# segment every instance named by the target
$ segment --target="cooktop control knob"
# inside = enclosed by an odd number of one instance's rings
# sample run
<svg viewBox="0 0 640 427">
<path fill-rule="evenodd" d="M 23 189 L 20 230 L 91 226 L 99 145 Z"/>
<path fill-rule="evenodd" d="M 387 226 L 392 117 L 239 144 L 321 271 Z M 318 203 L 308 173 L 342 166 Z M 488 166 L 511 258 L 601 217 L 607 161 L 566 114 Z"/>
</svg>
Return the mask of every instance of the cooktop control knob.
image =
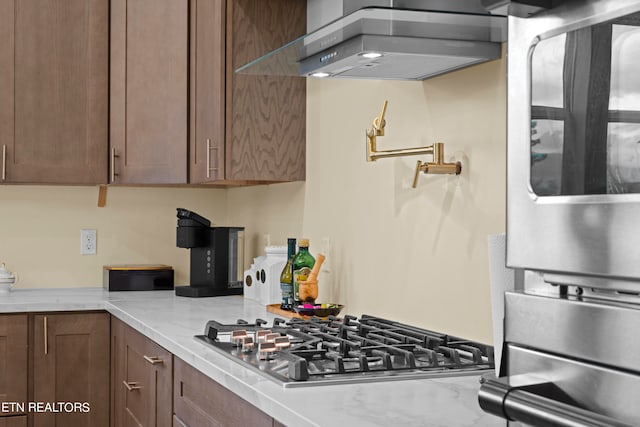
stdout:
<svg viewBox="0 0 640 427">
<path fill-rule="evenodd" d="M 253 338 L 249 336 L 245 336 L 242 340 L 242 342 L 241 351 L 247 353 L 253 351 L 254 347 L 254 342 Z"/>
<path fill-rule="evenodd" d="M 270 333 L 265 336 L 265 342 L 275 342 L 275 340 L 282 336 L 278 333 Z"/>
<path fill-rule="evenodd" d="M 269 360 L 276 351 L 277 349 L 275 343 L 271 342 L 261 342 L 258 346 L 258 358 L 261 360 Z"/>
<path fill-rule="evenodd" d="M 281 350 L 290 347 L 291 344 L 288 336 L 281 336 L 276 338 L 275 337 L 274 343 L 275 345 L 277 350 Z"/>
<path fill-rule="evenodd" d="M 242 344 L 242 342 L 247 335 L 247 331 L 245 330 L 234 330 L 236 331 L 231 331 L 231 335 L 230 337 L 231 343 L 235 346 L 240 347 Z"/>
<path fill-rule="evenodd" d="M 264 329 L 266 330 L 258 330 L 256 333 L 256 340 L 258 343 L 265 342 L 266 340 L 266 336 L 272 333 L 272 331 L 268 329 Z"/>
</svg>

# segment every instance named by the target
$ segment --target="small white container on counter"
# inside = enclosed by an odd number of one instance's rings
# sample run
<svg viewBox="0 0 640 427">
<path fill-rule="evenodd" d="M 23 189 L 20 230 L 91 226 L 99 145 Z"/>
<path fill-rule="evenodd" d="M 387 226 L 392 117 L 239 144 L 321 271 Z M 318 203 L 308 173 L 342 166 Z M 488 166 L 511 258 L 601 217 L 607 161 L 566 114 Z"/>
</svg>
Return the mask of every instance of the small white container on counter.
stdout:
<svg viewBox="0 0 640 427">
<path fill-rule="evenodd" d="M 7 270 L 4 263 L 0 263 L 0 294 L 7 294 L 14 287 L 18 280 L 17 274 L 11 272 Z"/>
<path fill-rule="evenodd" d="M 287 261 L 287 246 L 266 246 L 265 251 L 266 255 L 254 258 L 254 262 L 249 270 L 245 271 L 244 278 L 244 297 L 258 302 L 263 305 L 281 303 L 280 275 Z"/>
</svg>

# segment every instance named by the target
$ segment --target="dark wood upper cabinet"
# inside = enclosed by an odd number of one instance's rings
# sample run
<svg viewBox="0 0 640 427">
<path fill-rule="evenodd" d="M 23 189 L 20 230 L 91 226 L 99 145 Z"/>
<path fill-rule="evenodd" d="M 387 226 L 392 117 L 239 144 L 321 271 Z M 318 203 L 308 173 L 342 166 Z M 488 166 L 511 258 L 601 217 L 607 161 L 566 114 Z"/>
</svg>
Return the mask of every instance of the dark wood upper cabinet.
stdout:
<svg viewBox="0 0 640 427">
<path fill-rule="evenodd" d="M 298 0 L 191 0 L 191 69 L 190 90 L 191 96 L 190 183 L 211 182 L 230 185 L 248 183 L 305 180 L 306 99 L 306 79 L 293 77 L 244 75 L 234 73 L 235 69 L 304 34 L 306 29 L 306 2 Z"/>
<path fill-rule="evenodd" d="M 28 320 L 26 314 L 19 314 L 15 315 L 0 315 L 0 359 L 3 363 L 0 363 L 0 402 L 27 402 L 27 380 L 28 376 L 27 372 L 28 346 L 27 342 Z M 24 413 L 23 411 L 18 410 L 14 412 L 8 412 L 2 413 L 2 416 Z M 0 427 L 2 423 L 7 421 L 0 421 Z"/>
<path fill-rule="evenodd" d="M 92 184 L 107 182 L 108 91 L 108 0 L 1 0 L 0 5 L 0 119 L 0 154 L 2 158 L 0 182 L 15 183 Z"/>
<path fill-rule="evenodd" d="M 111 341 L 112 347 L 112 427 L 132 426 L 147 427 L 170 427 L 172 423 L 172 367 L 172 354 L 155 343 L 134 330 L 116 318 L 112 317 Z"/>
<path fill-rule="evenodd" d="M 303 78 L 235 74 L 234 69 L 302 35 L 306 28 L 306 1 L 295 0 L 0 0 L 0 183 L 100 184 L 201 184 L 237 185 L 305 180 L 306 82 Z"/>
<path fill-rule="evenodd" d="M 48 426 L 109 427 L 109 358 L 110 316 L 106 313 L 74 313 L 72 314 L 50 314 L 33 316 L 34 326 L 33 331 L 33 396 L 30 400 L 37 402 L 87 402 L 90 406 L 90 411 L 58 412 L 33 412 L 33 427 Z"/>
<path fill-rule="evenodd" d="M 195 183 L 223 180 L 225 176 L 225 82 L 226 0 L 191 0 L 190 53 L 190 182 Z"/>
<path fill-rule="evenodd" d="M 110 151 L 111 184 L 187 184 L 187 165 L 188 27 L 189 23 L 188 0 L 111 0 L 111 24 Z"/>
</svg>

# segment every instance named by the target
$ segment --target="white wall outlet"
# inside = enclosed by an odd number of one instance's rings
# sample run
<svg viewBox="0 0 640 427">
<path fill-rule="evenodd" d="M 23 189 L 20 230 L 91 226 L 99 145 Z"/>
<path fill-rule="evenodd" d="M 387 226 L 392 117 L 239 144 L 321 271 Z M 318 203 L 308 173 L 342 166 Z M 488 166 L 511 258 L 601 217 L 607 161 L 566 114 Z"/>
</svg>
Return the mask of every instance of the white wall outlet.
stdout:
<svg viewBox="0 0 640 427">
<path fill-rule="evenodd" d="M 80 238 L 81 247 L 80 251 L 82 255 L 95 255 L 97 252 L 97 231 L 94 229 L 81 229 L 81 233 Z"/>
</svg>

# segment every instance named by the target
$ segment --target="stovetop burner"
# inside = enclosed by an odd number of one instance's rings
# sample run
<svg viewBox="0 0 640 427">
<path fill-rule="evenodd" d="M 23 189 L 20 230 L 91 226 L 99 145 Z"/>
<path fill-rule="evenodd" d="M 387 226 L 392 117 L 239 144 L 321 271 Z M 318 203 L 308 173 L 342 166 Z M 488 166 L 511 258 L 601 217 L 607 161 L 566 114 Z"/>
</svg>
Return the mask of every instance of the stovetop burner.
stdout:
<svg viewBox="0 0 640 427">
<path fill-rule="evenodd" d="M 360 319 L 348 315 L 341 318 L 336 317 L 286 320 L 277 317 L 269 329 L 265 320 L 258 319 L 252 324 L 240 319 L 237 324 L 227 325 L 211 320 L 206 325 L 205 334 L 195 336 L 223 354 L 288 387 L 324 384 L 425 378 L 476 374 L 494 368 L 493 347 L 487 345 L 364 314 Z"/>
</svg>

